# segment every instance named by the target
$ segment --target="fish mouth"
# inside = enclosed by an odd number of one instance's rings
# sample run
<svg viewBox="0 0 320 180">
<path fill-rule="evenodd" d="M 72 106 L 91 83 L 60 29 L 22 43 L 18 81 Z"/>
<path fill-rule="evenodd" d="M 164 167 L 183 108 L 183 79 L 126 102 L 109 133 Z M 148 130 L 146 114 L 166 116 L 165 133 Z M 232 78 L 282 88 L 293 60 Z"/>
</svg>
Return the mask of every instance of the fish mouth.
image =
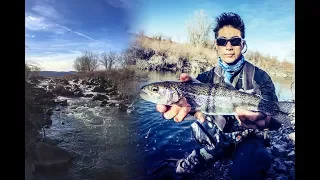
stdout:
<svg viewBox="0 0 320 180">
<path fill-rule="evenodd" d="M 155 103 L 159 103 L 159 101 L 156 96 L 156 95 L 153 94 L 147 91 L 141 90 L 140 94 L 139 94 L 141 99 L 142 99 L 149 102 Z"/>
<path fill-rule="evenodd" d="M 139 94 L 142 99 L 147 100 L 151 97 L 150 96 L 146 91 L 142 90 L 141 90 L 140 94 Z"/>
</svg>

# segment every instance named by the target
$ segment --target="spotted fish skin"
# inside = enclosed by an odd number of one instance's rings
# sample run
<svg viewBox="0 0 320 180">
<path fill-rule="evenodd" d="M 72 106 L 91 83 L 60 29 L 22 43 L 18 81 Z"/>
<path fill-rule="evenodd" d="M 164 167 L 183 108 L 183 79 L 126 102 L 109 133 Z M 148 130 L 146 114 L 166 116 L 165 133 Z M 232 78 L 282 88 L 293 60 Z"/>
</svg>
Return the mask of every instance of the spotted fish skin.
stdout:
<svg viewBox="0 0 320 180">
<path fill-rule="evenodd" d="M 169 81 L 164 81 L 162 82 L 156 82 L 143 86 L 141 89 L 140 97 L 147 101 L 159 104 L 171 105 L 177 102 L 183 97 L 185 97 L 190 105 L 191 105 L 192 111 L 200 111 L 207 115 L 235 115 L 235 109 L 237 107 L 249 110 L 262 112 L 271 117 L 284 126 L 292 126 L 292 122 L 294 122 L 295 102 L 283 101 L 276 102 L 263 99 L 260 96 L 240 91 L 230 85 L 224 84 L 198 83 L 192 83 Z"/>
</svg>

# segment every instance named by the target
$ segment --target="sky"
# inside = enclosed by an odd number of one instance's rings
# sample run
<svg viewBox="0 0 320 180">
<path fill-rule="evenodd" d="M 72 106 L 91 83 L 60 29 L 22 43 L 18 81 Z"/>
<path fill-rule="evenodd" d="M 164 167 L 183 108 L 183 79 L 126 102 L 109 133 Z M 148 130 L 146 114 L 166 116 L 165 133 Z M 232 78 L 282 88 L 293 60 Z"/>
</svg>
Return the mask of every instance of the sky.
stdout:
<svg viewBox="0 0 320 180">
<path fill-rule="evenodd" d="M 130 24 L 134 23 L 134 16 L 137 3 L 131 0 L 25 0 L 25 44 L 27 45 L 25 61 L 40 66 L 42 70 L 67 71 L 74 71 L 72 65 L 74 60 L 83 54 L 86 50 L 94 52 L 120 51 L 128 46 L 128 31 Z"/>
<path fill-rule="evenodd" d="M 161 35 L 167 37 L 171 37 L 173 41 L 183 43 L 187 42 L 186 22 L 190 19 L 195 12 L 204 9 L 211 19 L 214 24 L 214 18 L 223 12 L 234 12 L 238 14 L 243 18 L 246 28 L 245 36 L 248 46 L 248 50 L 258 51 L 265 55 L 275 56 L 280 60 L 295 61 L 294 55 L 295 35 L 295 5 L 293 0 L 228 0 L 230 1 L 221 0 L 104 0 L 26 0 L 25 19 L 25 37 L 26 45 L 30 48 L 26 50 L 26 61 L 34 62 L 39 65 L 44 70 L 67 71 L 73 70 L 72 64 L 76 57 L 80 56 L 84 50 L 88 50 L 96 52 L 120 51 L 126 48 L 130 39 L 128 32 L 132 32 L 136 33 L 142 30 L 148 36 Z"/>
</svg>

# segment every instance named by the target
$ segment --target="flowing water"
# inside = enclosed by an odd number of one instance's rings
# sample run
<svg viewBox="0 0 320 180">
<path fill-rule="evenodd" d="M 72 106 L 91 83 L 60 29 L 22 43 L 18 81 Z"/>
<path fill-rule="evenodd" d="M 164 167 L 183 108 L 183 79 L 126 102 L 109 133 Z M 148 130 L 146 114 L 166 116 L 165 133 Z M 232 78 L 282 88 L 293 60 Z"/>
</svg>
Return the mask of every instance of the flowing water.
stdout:
<svg viewBox="0 0 320 180">
<path fill-rule="evenodd" d="M 161 115 L 155 109 L 155 105 L 139 99 L 135 102 L 134 107 L 131 113 L 119 110 L 113 107 L 99 107 L 100 103 L 91 101 L 89 98 L 68 98 L 68 107 L 60 107 L 61 111 L 54 111 L 54 115 L 52 115 L 53 124 L 50 128 L 46 130 L 46 136 L 59 141 L 59 146 L 69 151 L 74 158 L 71 166 L 68 171 L 42 174 L 37 174 L 38 179 L 143 179 L 147 179 L 147 173 L 156 166 L 159 161 L 170 158 L 183 158 L 186 153 L 190 153 L 198 145 L 193 138 L 191 132 L 190 125 L 193 121 L 184 121 L 180 123 L 163 119 Z M 291 85 L 291 81 L 274 79 L 276 90 L 281 100 L 292 98 Z M 150 73 L 148 82 L 143 83 L 167 80 L 178 80 L 178 74 L 166 73 Z M 67 99 L 63 97 L 58 97 L 61 99 Z"/>
</svg>

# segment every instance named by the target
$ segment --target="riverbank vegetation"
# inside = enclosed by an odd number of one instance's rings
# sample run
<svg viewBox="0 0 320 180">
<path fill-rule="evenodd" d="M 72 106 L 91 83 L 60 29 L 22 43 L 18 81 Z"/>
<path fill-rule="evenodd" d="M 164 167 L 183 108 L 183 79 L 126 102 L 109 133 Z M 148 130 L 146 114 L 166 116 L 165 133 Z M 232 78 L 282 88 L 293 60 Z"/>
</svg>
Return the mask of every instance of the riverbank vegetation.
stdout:
<svg viewBox="0 0 320 180">
<path fill-rule="evenodd" d="M 122 57 L 127 64 L 134 65 L 138 69 L 152 71 L 169 71 L 194 72 L 199 73 L 211 69 L 217 62 L 218 57 L 216 51 L 214 50 L 213 39 L 212 24 L 205 11 L 201 10 L 194 14 L 194 15 L 187 23 L 186 27 L 188 34 L 188 41 L 184 43 L 173 42 L 171 38 L 161 36 L 148 37 L 142 31 L 138 34 L 132 34 L 135 38 L 127 50 L 122 53 Z M 294 64 L 286 60 L 281 61 L 276 57 L 268 55 L 264 55 L 260 52 L 256 51 L 250 51 L 250 48 L 244 55 L 247 60 L 255 65 L 268 72 L 270 75 L 280 77 L 288 77 L 290 78 L 294 76 Z"/>
</svg>

